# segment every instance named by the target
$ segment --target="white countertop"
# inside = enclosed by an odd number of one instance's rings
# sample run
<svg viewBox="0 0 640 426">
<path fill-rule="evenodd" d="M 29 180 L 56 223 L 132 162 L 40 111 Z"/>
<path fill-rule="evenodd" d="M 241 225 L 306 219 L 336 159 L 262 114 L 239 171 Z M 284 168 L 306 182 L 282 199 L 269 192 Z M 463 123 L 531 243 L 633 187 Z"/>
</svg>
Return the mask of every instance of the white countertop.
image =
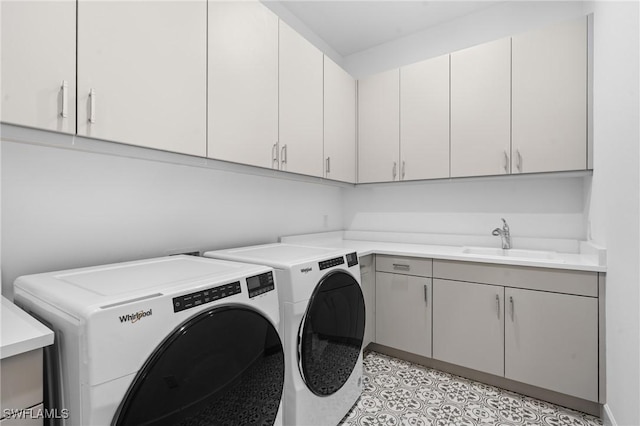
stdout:
<svg viewBox="0 0 640 426">
<path fill-rule="evenodd" d="M 598 272 L 606 272 L 605 255 L 604 249 L 595 246 L 591 246 L 585 242 L 576 242 L 575 246 L 580 248 L 578 253 L 568 253 L 556 251 L 550 251 L 552 259 L 536 258 L 535 254 L 549 252 L 531 250 L 532 256 L 527 258 L 526 254 L 519 253 L 517 257 L 509 255 L 509 250 L 500 255 L 466 253 L 470 248 L 465 246 L 425 244 L 385 241 L 379 241 L 390 238 L 388 233 L 358 233 L 357 237 L 366 239 L 351 239 L 354 233 L 347 231 L 332 232 L 282 237 L 280 242 L 314 246 L 354 249 L 360 257 L 371 254 L 418 257 L 449 260 L 548 268 L 576 270 Z M 376 236 L 381 240 L 376 241 Z"/>
<path fill-rule="evenodd" d="M 48 328 L 21 309 L 3 296 L 0 308 L 1 325 L 0 342 L 0 359 L 4 359 L 16 355 L 51 345 L 54 341 L 54 333 Z"/>
</svg>

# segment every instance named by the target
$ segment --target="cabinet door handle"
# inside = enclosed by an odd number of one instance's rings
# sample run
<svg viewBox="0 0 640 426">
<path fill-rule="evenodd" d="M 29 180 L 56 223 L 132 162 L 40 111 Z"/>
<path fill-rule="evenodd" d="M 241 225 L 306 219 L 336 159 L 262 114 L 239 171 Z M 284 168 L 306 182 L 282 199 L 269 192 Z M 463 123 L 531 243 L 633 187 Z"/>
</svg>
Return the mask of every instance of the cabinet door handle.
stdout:
<svg viewBox="0 0 640 426">
<path fill-rule="evenodd" d="M 498 294 L 496 294 L 496 298 L 497 314 L 498 319 L 500 319 L 500 299 Z"/>
<path fill-rule="evenodd" d="M 326 160 L 326 173 L 330 173 L 330 157 L 327 157 Z"/>
<path fill-rule="evenodd" d="M 424 285 L 424 298 L 426 306 L 428 306 L 428 292 L 427 285 Z"/>
<path fill-rule="evenodd" d="M 504 152 L 503 166 L 505 173 L 509 174 L 509 156 L 506 150 Z"/>
<path fill-rule="evenodd" d="M 511 317 L 512 323 L 514 320 L 514 301 L 512 296 L 510 296 L 510 305 Z"/>
<path fill-rule="evenodd" d="M 397 175 L 397 162 L 393 162 L 393 166 L 392 173 L 393 179 L 394 181 Z"/>
<path fill-rule="evenodd" d="M 277 142 L 273 144 L 272 149 L 272 168 L 273 168 L 275 162 L 277 166 L 278 160 L 278 156 L 277 158 L 278 152 L 278 142 Z"/>
<path fill-rule="evenodd" d="M 404 270 L 406 271 L 410 270 L 410 265 L 404 264 L 398 264 L 394 263 L 393 265 L 392 263 L 393 268 L 399 270 Z"/>
<path fill-rule="evenodd" d="M 281 153 L 281 164 L 287 164 L 287 146 L 286 144 L 282 146 Z"/>
<path fill-rule="evenodd" d="M 403 181 L 405 177 L 406 167 L 405 161 L 403 159 L 402 164 L 401 174 L 401 178 Z"/>
<path fill-rule="evenodd" d="M 90 108 L 88 121 L 92 124 L 95 124 L 96 120 L 95 113 L 95 104 L 96 94 L 94 89 L 92 88 L 89 93 L 89 108 Z"/>
<path fill-rule="evenodd" d="M 517 166 L 518 172 L 522 173 L 522 156 L 519 150 L 519 149 L 516 150 L 517 156 Z"/>
<path fill-rule="evenodd" d="M 65 80 L 63 80 L 61 86 L 61 102 L 60 115 L 63 119 L 68 117 L 68 82 Z"/>
</svg>

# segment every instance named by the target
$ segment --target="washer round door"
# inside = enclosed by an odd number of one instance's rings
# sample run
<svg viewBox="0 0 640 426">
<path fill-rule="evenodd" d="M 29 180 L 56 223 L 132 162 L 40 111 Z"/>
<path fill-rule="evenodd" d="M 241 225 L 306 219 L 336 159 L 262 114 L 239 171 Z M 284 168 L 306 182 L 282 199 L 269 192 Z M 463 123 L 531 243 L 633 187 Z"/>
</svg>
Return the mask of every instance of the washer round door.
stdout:
<svg viewBox="0 0 640 426">
<path fill-rule="evenodd" d="M 284 384 L 284 355 L 281 341 L 276 330 L 266 318 L 254 310 L 235 306 L 226 306 L 205 311 L 191 318 L 176 329 L 161 343 L 138 373 L 118 409 L 112 423 L 116 425 L 243 425 L 249 424 L 272 425 L 277 417 Z"/>
<path fill-rule="evenodd" d="M 350 376 L 361 353 L 365 323 L 365 308 L 363 295 L 360 286 L 353 276 L 344 270 L 335 270 L 324 276 L 315 289 L 302 322 L 299 335 L 298 358 L 300 371 L 307 386 L 317 396 L 328 396 L 338 391 L 346 382 Z"/>
</svg>

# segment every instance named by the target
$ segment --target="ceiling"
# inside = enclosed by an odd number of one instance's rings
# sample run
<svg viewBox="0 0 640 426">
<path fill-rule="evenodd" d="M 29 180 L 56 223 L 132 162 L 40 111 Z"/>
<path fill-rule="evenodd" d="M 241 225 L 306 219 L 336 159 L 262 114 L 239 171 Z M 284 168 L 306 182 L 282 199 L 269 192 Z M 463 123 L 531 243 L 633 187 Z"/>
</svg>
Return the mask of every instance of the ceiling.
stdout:
<svg viewBox="0 0 640 426">
<path fill-rule="evenodd" d="M 304 1 L 284 0 L 279 2 L 284 7 L 340 55 L 344 57 L 426 29 L 442 23 L 492 6 L 500 1 L 358 1 L 346 0 Z"/>
</svg>

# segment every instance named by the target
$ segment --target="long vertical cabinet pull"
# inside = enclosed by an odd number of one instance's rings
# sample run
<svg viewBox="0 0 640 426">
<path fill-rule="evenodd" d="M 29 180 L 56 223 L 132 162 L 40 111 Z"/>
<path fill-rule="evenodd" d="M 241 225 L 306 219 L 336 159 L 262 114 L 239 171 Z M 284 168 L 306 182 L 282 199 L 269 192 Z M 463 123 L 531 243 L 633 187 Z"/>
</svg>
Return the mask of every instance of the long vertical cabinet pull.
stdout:
<svg viewBox="0 0 640 426">
<path fill-rule="evenodd" d="M 509 172 L 508 167 L 509 169 L 509 156 L 506 150 L 504 152 L 504 156 L 503 167 L 506 174 L 510 173 Z"/>
<path fill-rule="evenodd" d="M 510 296 L 510 303 L 511 317 L 512 323 L 514 320 L 514 301 L 512 296 Z"/>
<path fill-rule="evenodd" d="M 61 86 L 61 102 L 60 115 L 63 119 L 68 117 L 68 82 L 65 80 L 63 80 Z"/>
<path fill-rule="evenodd" d="M 395 180 L 397 175 L 397 162 L 393 162 L 392 175 L 392 180 Z"/>
<path fill-rule="evenodd" d="M 496 294 L 496 298 L 497 314 L 498 319 L 500 319 L 500 301 L 499 294 Z"/>
<path fill-rule="evenodd" d="M 277 142 L 273 144 L 272 151 L 272 168 L 278 168 L 279 168 L 279 160 L 278 155 L 279 151 L 278 146 L 278 142 Z M 275 167 L 274 167 L 274 163 L 275 163 Z"/>
<path fill-rule="evenodd" d="M 406 166 L 404 159 L 402 162 L 401 175 L 401 180 L 404 180 L 405 176 Z"/>
<path fill-rule="evenodd" d="M 330 172 L 330 157 L 327 157 L 326 160 L 326 173 L 329 174 Z"/>
<path fill-rule="evenodd" d="M 89 98 L 90 102 L 89 106 L 90 108 L 89 117 L 88 121 L 92 124 L 96 123 L 95 112 L 95 102 L 96 94 L 94 89 L 92 88 L 89 93 Z"/>
<path fill-rule="evenodd" d="M 287 164 L 287 144 L 285 144 L 281 149 L 280 162 L 281 168 L 281 170 L 283 165 Z"/>
<path fill-rule="evenodd" d="M 428 289 L 426 283 L 424 286 L 424 295 L 425 305 L 428 306 Z"/>
<path fill-rule="evenodd" d="M 518 172 L 522 173 L 522 156 L 518 148 L 517 151 L 517 168 Z"/>
</svg>

